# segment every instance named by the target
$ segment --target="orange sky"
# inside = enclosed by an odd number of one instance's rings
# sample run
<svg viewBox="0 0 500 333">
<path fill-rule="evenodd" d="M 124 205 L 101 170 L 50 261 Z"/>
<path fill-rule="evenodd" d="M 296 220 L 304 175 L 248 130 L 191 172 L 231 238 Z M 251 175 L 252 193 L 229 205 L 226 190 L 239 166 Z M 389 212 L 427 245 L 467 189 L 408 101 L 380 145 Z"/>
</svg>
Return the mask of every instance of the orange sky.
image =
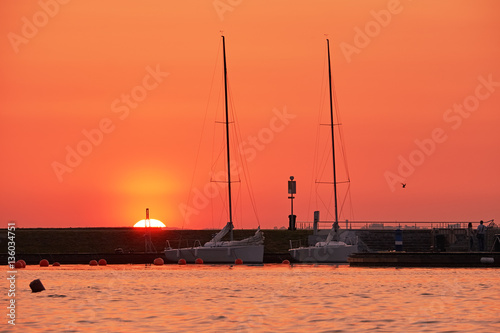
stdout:
<svg viewBox="0 0 500 333">
<path fill-rule="evenodd" d="M 195 228 L 220 228 L 227 218 L 219 202 L 198 193 L 216 188 L 215 199 L 226 195 L 217 183 L 210 183 L 209 173 L 213 164 L 217 173 L 223 167 L 213 160 L 219 153 L 222 127 L 213 121 L 221 119 L 221 29 L 227 38 L 228 75 L 242 146 L 258 216 L 256 221 L 243 183 L 235 185 L 235 224 L 237 228 L 288 226 L 287 179 L 295 175 L 298 191 L 294 205 L 298 221 L 312 220 L 313 211 L 319 209 L 324 219 L 330 218 L 315 194 L 314 154 L 321 106 L 328 106 L 325 91 L 326 32 L 331 40 L 332 64 L 350 170 L 352 208 L 340 217 L 352 220 L 409 221 L 475 221 L 499 218 L 500 180 L 499 174 L 500 112 L 500 1 L 487 1 L 270 1 L 266 0 L 148 1 L 43 0 L 39 1 L 0 1 L 0 92 L 0 149 L 2 156 L 0 179 L 0 221 L 16 220 L 18 227 L 131 226 L 143 217 L 148 206 L 153 217 L 172 227 Z M 82 153 L 68 160 L 68 149 Z M 188 207 L 188 218 L 184 218 L 179 207 Z M 401 179 L 408 184 L 404 190 L 399 184 Z"/>
</svg>

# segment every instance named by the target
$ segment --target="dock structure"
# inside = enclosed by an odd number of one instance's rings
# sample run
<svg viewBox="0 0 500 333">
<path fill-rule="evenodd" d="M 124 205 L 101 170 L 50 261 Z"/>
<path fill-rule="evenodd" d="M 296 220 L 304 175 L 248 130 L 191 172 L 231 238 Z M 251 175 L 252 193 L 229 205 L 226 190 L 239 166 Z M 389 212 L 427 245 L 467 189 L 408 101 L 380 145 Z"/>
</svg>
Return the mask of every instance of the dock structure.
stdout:
<svg viewBox="0 0 500 333">
<path fill-rule="evenodd" d="M 171 243 L 173 247 L 193 244 L 192 240 L 208 241 L 212 236 L 214 230 L 166 230 L 158 228 L 151 228 L 151 240 L 157 250 L 150 253 L 144 253 L 144 228 L 21 228 L 16 231 L 16 260 L 23 259 L 31 265 L 38 264 L 41 259 L 47 259 L 50 263 L 57 262 L 61 264 L 88 264 L 90 260 L 106 259 L 109 264 L 139 264 L 150 263 L 158 257 L 165 258 L 162 250 L 166 239 L 177 239 L 178 243 Z M 500 259 L 500 227 L 487 228 L 485 240 L 485 252 L 477 252 L 477 240 L 474 236 L 472 247 L 465 228 L 402 229 L 402 251 L 395 252 L 396 230 L 378 229 L 350 229 L 360 240 L 360 253 L 353 255 L 348 263 L 352 266 L 435 267 L 499 267 Z M 313 230 L 277 230 L 264 230 L 266 237 L 264 255 L 264 263 L 280 263 L 284 260 L 291 260 L 288 252 L 290 239 L 302 240 L 303 244 L 320 241 L 319 237 L 326 238 L 328 230 L 320 230 L 317 234 L 313 234 Z M 235 235 L 244 238 L 252 235 L 256 230 L 235 230 Z M 0 260 L 6 263 L 9 255 L 4 253 L 0 255 Z M 0 237 L 0 245 L 6 244 L 8 239 Z"/>
<path fill-rule="evenodd" d="M 400 252 L 393 251 L 389 252 L 355 253 L 348 258 L 349 266 L 356 267 L 500 267 L 500 252 Z"/>
</svg>

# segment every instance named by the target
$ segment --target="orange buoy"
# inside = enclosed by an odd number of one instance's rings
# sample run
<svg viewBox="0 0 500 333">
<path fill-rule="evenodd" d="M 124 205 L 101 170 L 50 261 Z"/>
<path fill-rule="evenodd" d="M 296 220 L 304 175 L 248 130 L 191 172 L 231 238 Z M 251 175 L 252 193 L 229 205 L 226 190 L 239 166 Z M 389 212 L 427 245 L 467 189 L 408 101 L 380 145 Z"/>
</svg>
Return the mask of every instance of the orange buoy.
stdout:
<svg viewBox="0 0 500 333">
<path fill-rule="evenodd" d="M 181 265 L 186 265 L 186 260 L 181 258 L 181 259 L 178 260 L 178 264 Z"/>
<path fill-rule="evenodd" d="M 290 261 L 285 259 L 285 260 L 282 261 L 282 265 L 283 264 L 289 265 L 290 263 Z"/>
<path fill-rule="evenodd" d="M 16 269 L 22 268 L 26 268 L 25 267 L 21 261 L 16 261 L 14 265 Z"/>
<path fill-rule="evenodd" d="M 162 265 L 164 264 L 164 260 L 161 258 L 156 258 L 155 260 L 154 258 L 153 264 L 156 265 Z"/>
<path fill-rule="evenodd" d="M 98 263 L 100 266 L 105 266 L 107 265 L 107 261 L 104 259 L 100 259 Z"/>
<path fill-rule="evenodd" d="M 95 260 L 91 260 L 89 263 L 90 266 L 97 266 L 98 264 L 99 263 Z"/>
<path fill-rule="evenodd" d="M 49 265 L 49 261 L 45 259 L 42 259 L 39 263 L 40 267 L 48 267 Z"/>
<path fill-rule="evenodd" d="M 198 258 L 195 260 L 195 264 L 203 264 L 204 263 L 203 259 L 199 258 Z"/>
<path fill-rule="evenodd" d="M 22 263 L 24 269 L 27 265 L 25 261 L 21 259 L 22 260 L 18 260 L 18 262 Z"/>
<path fill-rule="evenodd" d="M 59 262 L 55 262 L 51 265 L 53 266 L 57 266 L 55 267 L 61 266 Z"/>
<path fill-rule="evenodd" d="M 243 260 L 238 258 L 238 259 L 235 260 L 235 264 L 238 265 L 239 265 L 243 264 Z"/>
</svg>

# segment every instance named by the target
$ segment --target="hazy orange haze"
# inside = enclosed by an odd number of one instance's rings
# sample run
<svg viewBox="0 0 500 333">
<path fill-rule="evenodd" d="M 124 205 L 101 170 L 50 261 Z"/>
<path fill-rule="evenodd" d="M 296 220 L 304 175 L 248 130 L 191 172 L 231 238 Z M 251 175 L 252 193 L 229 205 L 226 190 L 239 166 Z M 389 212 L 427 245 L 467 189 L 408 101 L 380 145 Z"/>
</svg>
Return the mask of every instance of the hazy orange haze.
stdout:
<svg viewBox="0 0 500 333">
<path fill-rule="evenodd" d="M 329 216 L 315 195 L 313 164 L 320 110 L 325 114 L 328 101 L 325 92 L 326 33 L 331 40 L 332 68 L 339 103 L 351 180 L 352 210 L 346 210 L 341 217 L 353 220 L 410 221 L 475 221 L 499 218 L 500 68 L 500 2 L 494 0 L 442 1 L 268 1 L 262 0 L 218 1 L 42 0 L 38 1 L 0 1 L 0 113 L 0 149 L 2 156 L 0 179 L 0 221 L 16 220 L 19 227 L 129 226 L 143 218 L 147 206 L 153 217 L 172 227 L 197 228 L 218 228 L 225 224 L 227 217 L 222 203 L 199 196 L 211 187 L 209 172 L 214 164 L 217 173 L 223 164 L 213 162 L 219 153 L 222 115 L 221 86 L 221 29 L 226 37 L 230 91 L 249 175 L 259 218 L 256 222 L 243 184 L 235 183 L 235 223 L 237 228 L 288 226 L 287 179 L 293 174 L 298 184 L 294 210 L 300 221 L 311 220 L 315 209 L 322 211 L 322 219 Z M 221 187 L 214 199 L 226 199 Z M 79 157 L 68 157 L 71 151 L 80 151 Z M 181 212 L 184 206 L 190 213 L 186 219 Z M 403 190 L 400 181 L 408 184 Z"/>
</svg>

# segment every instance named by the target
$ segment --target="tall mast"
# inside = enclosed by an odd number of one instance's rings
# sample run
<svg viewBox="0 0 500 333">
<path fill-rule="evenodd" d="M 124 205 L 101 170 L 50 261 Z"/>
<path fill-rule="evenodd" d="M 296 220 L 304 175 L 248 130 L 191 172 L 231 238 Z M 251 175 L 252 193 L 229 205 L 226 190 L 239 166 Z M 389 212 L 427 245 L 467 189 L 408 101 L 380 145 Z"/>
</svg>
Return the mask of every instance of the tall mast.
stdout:
<svg viewBox="0 0 500 333">
<path fill-rule="evenodd" d="M 222 34 L 223 48 L 224 74 L 225 103 L 225 113 L 226 135 L 226 139 L 227 161 L 227 166 L 228 188 L 228 193 L 229 215 L 229 223 L 231 227 L 230 230 L 230 240 L 233 241 L 233 232 L 232 209 L 232 200 L 231 189 L 230 154 L 230 149 L 229 142 L 230 144 L 229 133 L 228 101 L 227 80 L 226 53 L 225 50 L 225 38 Z"/>
<path fill-rule="evenodd" d="M 329 87 L 330 107 L 331 129 L 332 152 L 333 166 L 333 181 L 334 189 L 335 211 L 335 222 L 338 223 L 337 195 L 336 167 L 335 158 L 334 132 L 334 124 L 333 107 L 332 84 L 331 70 L 330 57 L 330 53 L 329 40 L 327 39 L 328 60 L 329 78 Z"/>
</svg>

